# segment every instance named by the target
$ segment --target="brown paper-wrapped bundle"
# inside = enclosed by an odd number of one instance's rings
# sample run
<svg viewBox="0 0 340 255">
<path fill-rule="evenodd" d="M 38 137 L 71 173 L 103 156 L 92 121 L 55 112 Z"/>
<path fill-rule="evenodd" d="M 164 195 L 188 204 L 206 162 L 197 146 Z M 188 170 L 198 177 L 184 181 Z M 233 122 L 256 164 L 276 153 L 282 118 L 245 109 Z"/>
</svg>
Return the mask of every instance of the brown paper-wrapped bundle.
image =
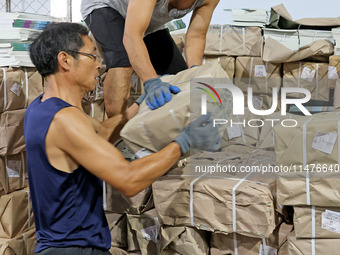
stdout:
<svg viewBox="0 0 340 255">
<path fill-rule="evenodd" d="M 283 87 L 293 87 L 304 88 L 311 92 L 311 99 L 323 101 L 329 101 L 329 96 L 330 92 L 328 74 L 328 63 L 298 62 L 292 63 L 285 63 L 283 66 Z M 300 98 L 306 95 L 295 93 L 288 93 L 287 96 L 296 98 Z"/>
<path fill-rule="evenodd" d="M 205 255 L 209 255 L 209 246 L 207 242 L 209 238 L 209 233 L 205 231 L 199 230 L 195 228 L 185 227 L 181 227 L 163 226 L 161 230 L 161 255 L 175 255 L 186 254 Z"/>
<path fill-rule="evenodd" d="M 41 75 L 37 72 L 35 68 L 13 67 L 8 68 L 1 68 L 0 73 L 0 112 L 17 110 L 27 108 L 28 104 L 30 103 L 38 96 L 43 92 L 42 80 Z"/>
<path fill-rule="evenodd" d="M 234 57 L 222 56 L 212 56 L 206 55 L 208 56 L 204 56 L 203 60 L 203 64 L 208 63 L 214 62 L 218 62 L 226 72 L 229 78 L 232 79 L 233 79 L 235 72 L 235 59 Z"/>
<path fill-rule="evenodd" d="M 178 226 L 190 226 L 209 231 L 220 231 L 226 233 L 231 233 L 235 230 L 240 234 L 252 237 L 265 237 L 270 235 L 274 228 L 274 208 L 272 195 L 268 186 L 251 181 L 246 181 L 246 177 L 242 178 L 208 178 L 201 176 L 201 178 L 196 178 L 190 175 L 190 164 L 183 169 L 179 168 L 175 169 L 167 175 L 162 177 L 152 185 L 153 187 L 155 206 L 159 215 L 160 222 L 165 225 Z M 233 188 L 235 193 L 235 204 L 232 198 Z M 237 220 L 233 221 L 233 214 Z"/>
<path fill-rule="evenodd" d="M 0 197 L 0 213 L 1 217 L 0 224 L 0 238 L 12 238 L 16 236 L 20 235 L 26 231 L 34 227 L 33 213 L 32 213 L 28 190 L 20 190 Z"/>
<path fill-rule="evenodd" d="M 28 187 L 27 171 L 26 162 L 26 152 L 22 152 L 14 155 L 4 156 L 5 157 L 0 156 L 0 187 L 4 187 L 3 188 L 4 193 L 8 193 Z M 0 193 L 1 195 L 1 190 Z"/>
<path fill-rule="evenodd" d="M 25 110 L 23 109 L 21 110 L 9 111 L 3 112 L 0 116 L 0 156 L 10 155 L 17 154 L 25 150 L 24 130 L 23 126 L 24 122 L 24 118 Z"/>
<path fill-rule="evenodd" d="M 206 40 L 206 44 L 204 54 L 207 55 L 217 55 L 240 56 L 261 56 L 263 44 L 263 41 L 261 28 L 257 27 L 240 27 L 229 25 L 210 25 L 207 33 Z"/>
<path fill-rule="evenodd" d="M 277 88 L 277 91 L 279 91 L 281 84 L 281 64 L 276 64 L 264 61 L 261 57 L 236 57 L 235 80 L 235 85 L 239 87 L 243 92 L 247 92 L 248 87 L 251 87 L 253 89 L 253 93 L 259 93 L 272 95 L 272 88 Z"/>
</svg>

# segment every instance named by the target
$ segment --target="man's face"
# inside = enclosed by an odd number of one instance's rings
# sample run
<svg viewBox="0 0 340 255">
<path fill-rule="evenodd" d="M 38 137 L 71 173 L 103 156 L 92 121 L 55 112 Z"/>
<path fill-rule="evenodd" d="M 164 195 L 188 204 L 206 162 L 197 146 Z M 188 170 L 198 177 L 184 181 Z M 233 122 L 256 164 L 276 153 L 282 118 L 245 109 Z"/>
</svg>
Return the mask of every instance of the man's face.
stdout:
<svg viewBox="0 0 340 255">
<path fill-rule="evenodd" d="M 95 55 L 95 47 L 91 40 L 88 36 L 83 36 L 84 46 L 77 52 L 78 58 L 74 61 L 75 69 L 75 78 L 77 83 L 84 92 L 88 92 L 92 91 L 95 87 L 97 82 L 97 78 L 99 75 L 99 69 L 101 66 L 98 60 Z"/>
</svg>

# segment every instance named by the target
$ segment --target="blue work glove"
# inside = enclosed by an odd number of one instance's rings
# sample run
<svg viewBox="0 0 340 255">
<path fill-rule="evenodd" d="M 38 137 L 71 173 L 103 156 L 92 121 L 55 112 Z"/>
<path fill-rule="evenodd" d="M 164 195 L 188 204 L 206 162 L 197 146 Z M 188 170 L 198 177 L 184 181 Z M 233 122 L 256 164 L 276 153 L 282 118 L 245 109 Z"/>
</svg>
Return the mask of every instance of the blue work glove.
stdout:
<svg viewBox="0 0 340 255">
<path fill-rule="evenodd" d="M 190 148 L 190 147 L 207 151 L 216 151 L 220 148 L 222 141 L 221 137 L 217 129 L 219 128 L 213 127 L 213 121 L 210 117 L 210 113 L 206 114 L 208 115 L 203 115 L 198 118 L 189 124 L 182 132 L 174 141 L 178 143 L 181 149 L 182 155 L 186 153 Z"/>
<path fill-rule="evenodd" d="M 162 82 L 160 78 L 153 78 L 148 80 L 144 83 L 144 87 L 147 95 L 146 96 L 146 103 L 150 108 L 152 110 L 156 109 L 160 107 L 171 100 L 171 93 L 178 94 L 181 90 L 177 87 L 165 82 Z"/>
<path fill-rule="evenodd" d="M 143 93 L 139 98 L 135 100 L 135 103 L 138 105 L 140 105 L 144 100 L 146 96 L 146 93 Z"/>
</svg>

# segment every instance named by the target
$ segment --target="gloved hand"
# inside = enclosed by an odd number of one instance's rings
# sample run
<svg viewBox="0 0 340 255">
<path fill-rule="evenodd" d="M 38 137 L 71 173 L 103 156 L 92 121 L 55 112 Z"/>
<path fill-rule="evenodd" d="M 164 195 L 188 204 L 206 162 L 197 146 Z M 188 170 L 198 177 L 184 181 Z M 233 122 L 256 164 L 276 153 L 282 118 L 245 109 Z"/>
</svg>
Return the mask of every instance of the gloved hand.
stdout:
<svg viewBox="0 0 340 255">
<path fill-rule="evenodd" d="M 152 110 L 156 109 L 160 107 L 171 100 L 171 93 L 178 94 L 181 90 L 177 87 L 165 82 L 162 82 L 160 78 L 153 78 L 148 80 L 144 83 L 144 87 L 146 92 L 146 103 Z"/>
<path fill-rule="evenodd" d="M 186 153 L 190 148 L 190 147 L 207 151 L 216 151 L 220 148 L 222 141 L 221 137 L 217 129 L 219 128 L 213 127 L 213 121 L 210 117 L 210 113 L 206 114 L 208 115 L 203 115 L 198 118 L 189 124 L 182 132 L 174 141 L 178 143 L 181 149 L 182 155 Z"/>
<path fill-rule="evenodd" d="M 146 95 L 145 91 L 139 98 L 135 100 L 135 102 L 138 106 L 139 105 L 142 103 L 146 96 Z"/>
</svg>

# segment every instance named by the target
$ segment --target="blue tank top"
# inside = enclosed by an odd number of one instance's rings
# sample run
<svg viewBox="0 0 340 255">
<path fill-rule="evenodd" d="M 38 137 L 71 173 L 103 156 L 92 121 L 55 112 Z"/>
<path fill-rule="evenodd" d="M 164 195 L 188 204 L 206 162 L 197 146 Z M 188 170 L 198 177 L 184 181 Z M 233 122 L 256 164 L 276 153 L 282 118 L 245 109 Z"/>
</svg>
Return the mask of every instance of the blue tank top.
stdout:
<svg viewBox="0 0 340 255">
<path fill-rule="evenodd" d="M 72 106 L 59 98 L 50 98 L 41 103 L 42 94 L 30 104 L 25 113 L 24 130 L 26 145 L 27 160 L 29 184 L 31 195 L 38 244 L 35 251 L 38 252 L 50 247 L 67 247 L 71 246 L 94 247 L 107 250 L 110 248 L 111 240 L 110 232 L 103 209 L 102 186 L 102 181 L 81 166 L 70 174 L 56 169 L 49 163 L 46 152 L 45 143 L 45 138 L 51 122 L 57 112 L 66 107 Z"/>
</svg>

